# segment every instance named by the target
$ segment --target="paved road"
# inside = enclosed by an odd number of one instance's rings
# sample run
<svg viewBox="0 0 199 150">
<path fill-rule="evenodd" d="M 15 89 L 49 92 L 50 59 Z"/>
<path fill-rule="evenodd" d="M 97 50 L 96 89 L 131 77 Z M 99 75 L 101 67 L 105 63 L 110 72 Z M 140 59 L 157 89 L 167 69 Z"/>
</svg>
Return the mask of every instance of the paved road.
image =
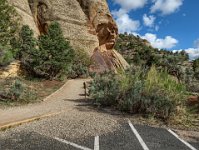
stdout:
<svg viewBox="0 0 199 150">
<path fill-rule="evenodd" d="M 52 104 L 45 107 L 50 106 L 52 110 L 54 106 L 56 110 L 61 110 L 61 114 L 48 118 L 46 118 L 29 123 L 4 131 L 0 131 L 0 150 L 82 150 L 153 150 L 199 150 L 199 138 L 189 141 L 180 141 L 181 139 L 176 138 L 173 134 L 166 129 L 150 127 L 151 126 L 138 125 L 134 123 L 131 117 L 129 121 L 126 117 L 119 114 L 108 111 L 100 111 L 92 107 L 87 100 L 83 99 L 84 90 L 82 88 L 84 80 L 80 80 L 76 81 L 72 81 L 53 98 L 57 101 L 50 103 Z M 38 112 L 38 109 L 34 110 Z"/>
</svg>

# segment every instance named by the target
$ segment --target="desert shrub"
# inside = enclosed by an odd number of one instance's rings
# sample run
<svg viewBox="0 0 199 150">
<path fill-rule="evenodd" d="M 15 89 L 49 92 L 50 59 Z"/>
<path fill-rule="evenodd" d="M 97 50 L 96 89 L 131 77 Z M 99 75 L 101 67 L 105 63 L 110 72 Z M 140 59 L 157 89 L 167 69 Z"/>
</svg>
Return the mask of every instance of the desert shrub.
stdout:
<svg viewBox="0 0 199 150">
<path fill-rule="evenodd" d="M 91 95 L 95 100 L 96 104 L 105 106 L 109 106 L 117 104 L 117 102 L 116 102 L 119 90 L 119 83 L 114 74 L 115 73 L 109 72 L 105 72 L 105 73 L 97 75 L 96 75 L 94 79 L 91 83 L 89 90 L 89 92 Z"/>
<path fill-rule="evenodd" d="M 20 80 L 16 79 L 12 85 L 11 86 L 7 94 L 7 96 L 11 98 L 13 100 L 19 100 L 21 98 L 23 91 L 24 93 L 24 88 L 25 88 L 23 84 Z"/>
<path fill-rule="evenodd" d="M 139 80 L 134 80 L 134 82 L 132 86 L 127 90 L 122 93 L 119 97 L 118 104 L 118 108 L 123 111 L 126 111 L 132 113 L 138 113 L 142 112 L 141 107 L 142 95 L 144 88 L 144 86 L 143 81 Z"/>
<path fill-rule="evenodd" d="M 183 76 L 184 80 L 183 78 L 184 83 L 188 86 L 194 81 L 194 72 L 192 68 L 186 68 L 184 74 L 184 78 Z"/>
<path fill-rule="evenodd" d="M 144 88 L 144 82 L 145 70 L 141 70 L 141 69 L 136 67 L 132 67 L 127 71 L 119 74 L 119 86 L 120 90 L 118 98 L 118 107 L 120 110 L 127 111 L 133 113 L 134 113 L 136 108 L 134 107 L 137 107 L 137 102 L 138 104 L 141 100 L 142 93 Z"/>
<path fill-rule="evenodd" d="M 71 78 L 85 77 L 89 76 L 89 74 L 88 69 L 91 64 L 91 61 L 88 54 L 85 51 L 81 50 L 75 50 L 74 54 L 74 58 L 73 58 L 71 66 L 68 71 L 68 76 Z"/>
<path fill-rule="evenodd" d="M 197 80 L 199 80 L 199 58 L 193 61 L 193 65 L 194 75 Z"/>
<path fill-rule="evenodd" d="M 167 119 L 174 114 L 179 113 L 177 108 L 184 107 L 186 89 L 184 85 L 178 82 L 165 72 L 158 72 L 154 66 L 148 71 L 141 69 L 131 70 L 127 72 L 120 74 L 106 73 L 101 75 L 97 75 L 91 85 L 90 91 L 91 95 L 96 101 L 97 103 L 115 106 L 120 110 L 132 113 L 149 114 L 159 118 Z"/>
<path fill-rule="evenodd" d="M 153 109 L 149 109 L 153 115 L 158 116 L 165 118 L 167 118 L 173 113 L 177 113 L 177 108 L 181 107 L 183 106 L 186 99 L 185 95 L 186 93 L 186 87 L 182 84 L 177 81 L 173 78 L 168 73 L 164 72 L 158 72 L 154 66 L 153 66 L 148 73 L 146 78 L 145 85 L 145 89 L 144 98 L 147 100 L 153 100 L 150 105 L 154 108 Z"/>
<path fill-rule="evenodd" d="M 13 59 L 13 57 L 14 57 L 10 46 L 2 46 L 0 43 L 0 67 L 3 66 L 5 66 L 9 64 Z"/>
<path fill-rule="evenodd" d="M 198 81 L 192 81 L 187 87 L 188 91 L 194 93 L 199 93 L 199 85 Z"/>
<path fill-rule="evenodd" d="M 0 90 L 0 101 L 7 102 L 18 102 L 27 103 L 31 101 L 33 101 L 37 99 L 37 95 L 35 91 L 26 85 L 21 79 L 15 78 L 8 78 L 8 79 L 1 81 L 0 82 L 1 83 Z"/>
</svg>

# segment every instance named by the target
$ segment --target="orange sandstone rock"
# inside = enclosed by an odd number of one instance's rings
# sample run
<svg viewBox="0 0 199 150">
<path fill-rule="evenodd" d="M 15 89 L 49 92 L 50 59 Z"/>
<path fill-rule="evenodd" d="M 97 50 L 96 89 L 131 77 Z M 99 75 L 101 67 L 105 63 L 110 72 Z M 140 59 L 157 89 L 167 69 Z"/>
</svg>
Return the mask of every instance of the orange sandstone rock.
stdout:
<svg viewBox="0 0 199 150">
<path fill-rule="evenodd" d="M 106 70 L 111 70 L 124 69 L 128 67 L 128 64 L 123 58 L 120 54 L 113 49 L 115 44 L 116 39 L 118 34 L 118 29 L 116 24 L 110 13 L 106 0 L 42 0 L 16 0 L 18 1 L 9 0 L 10 4 L 14 5 L 21 16 L 22 20 L 22 24 L 28 24 L 33 30 L 36 36 L 37 35 L 47 32 L 48 26 L 53 20 L 59 22 L 62 28 L 65 38 L 70 41 L 71 44 L 74 49 L 78 49 L 87 52 L 91 58 L 95 65 L 90 69 L 97 72 L 102 72 Z"/>
</svg>

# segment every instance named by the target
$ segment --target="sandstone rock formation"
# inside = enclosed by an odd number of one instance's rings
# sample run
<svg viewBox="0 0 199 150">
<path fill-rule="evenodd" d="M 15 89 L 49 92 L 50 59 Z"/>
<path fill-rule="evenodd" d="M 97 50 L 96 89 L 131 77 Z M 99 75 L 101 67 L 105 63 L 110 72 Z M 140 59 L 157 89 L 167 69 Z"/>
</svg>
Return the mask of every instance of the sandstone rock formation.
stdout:
<svg viewBox="0 0 199 150">
<path fill-rule="evenodd" d="M 112 17 L 109 10 L 106 0 L 16 0 L 18 1 L 9 0 L 11 4 L 15 6 L 22 18 L 22 23 L 27 24 L 33 29 L 36 35 L 41 34 L 47 32 L 48 26 L 52 21 L 56 21 L 60 23 L 64 34 L 65 38 L 70 41 L 71 45 L 76 49 L 84 50 L 90 55 L 95 64 L 90 70 L 101 72 L 107 70 L 116 70 L 119 68 L 125 69 L 128 65 L 121 55 L 117 52 L 113 50 L 118 32 L 117 26 Z"/>
<path fill-rule="evenodd" d="M 34 21 L 34 19 L 31 12 L 28 1 L 26 0 L 8 0 L 9 3 L 15 7 L 18 13 L 21 17 L 21 23 L 24 25 L 29 25 L 34 32 L 36 37 L 38 34 L 39 36 L 39 31 Z"/>
</svg>

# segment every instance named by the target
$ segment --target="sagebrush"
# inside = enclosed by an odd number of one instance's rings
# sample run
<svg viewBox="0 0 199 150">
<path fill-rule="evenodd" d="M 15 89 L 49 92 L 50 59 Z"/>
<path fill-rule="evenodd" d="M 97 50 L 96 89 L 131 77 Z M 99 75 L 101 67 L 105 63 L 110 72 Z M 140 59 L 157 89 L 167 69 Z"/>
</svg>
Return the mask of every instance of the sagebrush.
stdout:
<svg viewBox="0 0 199 150">
<path fill-rule="evenodd" d="M 166 72 L 160 72 L 153 66 L 148 71 L 141 69 L 131 70 L 124 73 L 118 74 L 110 73 L 106 73 L 96 76 L 91 84 L 90 91 L 91 95 L 99 105 L 113 106 L 123 111 L 126 111 L 132 113 L 148 114 L 158 118 L 167 119 L 174 115 L 179 113 L 179 107 L 183 107 L 185 102 L 186 96 L 186 89 L 184 85 L 180 83 Z"/>
</svg>

